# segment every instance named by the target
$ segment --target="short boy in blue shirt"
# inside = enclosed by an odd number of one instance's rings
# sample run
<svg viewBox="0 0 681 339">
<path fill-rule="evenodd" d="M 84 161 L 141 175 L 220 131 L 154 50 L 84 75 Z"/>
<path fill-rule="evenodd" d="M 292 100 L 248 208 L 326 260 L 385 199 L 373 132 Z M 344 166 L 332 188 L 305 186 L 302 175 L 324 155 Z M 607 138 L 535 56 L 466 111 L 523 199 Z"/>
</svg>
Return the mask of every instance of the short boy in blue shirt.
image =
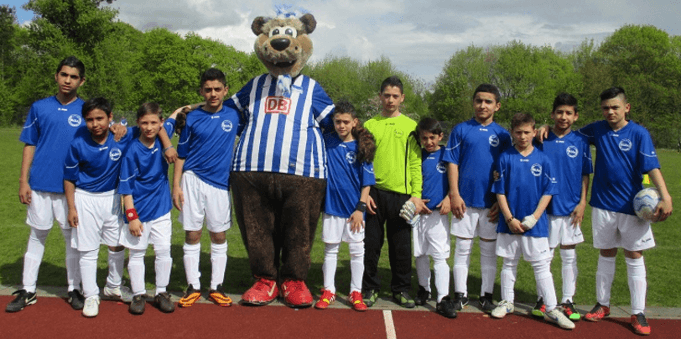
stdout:
<svg viewBox="0 0 681 339">
<path fill-rule="evenodd" d="M 539 291 L 544 297 L 546 308 L 544 319 L 565 329 L 574 329 L 574 324 L 558 309 L 552 275 L 550 269 L 550 251 L 548 237 L 548 221 L 545 211 L 553 195 L 557 193 L 556 181 L 552 176 L 551 164 L 547 156 L 531 144 L 536 134 L 534 119 L 530 114 L 518 113 L 511 120 L 511 133 L 515 145 L 501 154 L 495 165 L 494 181 L 492 191 L 496 195 L 503 218 L 498 222 L 497 233 L 496 254 L 503 258 L 503 267 L 500 275 L 501 283 L 502 300 L 491 313 L 492 318 L 503 318 L 506 314 L 514 312 L 514 286 L 516 279 L 518 262 L 521 255 L 531 264 Z"/>
<path fill-rule="evenodd" d="M 554 254 L 554 249 L 560 245 L 560 252 L 562 268 L 562 295 L 561 304 L 566 316 L 575 321 L 580 320 L 580 315 L 573 305 L 573 298 L 576 289 L 577 269 L 576 245 L 584 241 L 580 225 L 584 215 L 590 174 L 593 172 L 591 156 L 588 140 L 582 134 L 572 131 L 571 127 L 578 118 L 577 99 L 568 93 L 561 93 L 554 100 L 551 117 L 555 122 L 543 144 L 536 145 L 551 159 L 553 172 L 557 180 L 559 194 L 553 197 L 547 209 L 549 221 L 549 245 L 551 249 L 551 261 Z M 543 317 L 545 308 L 541 294 L 532 313 L 535 317 Z"/>
<path fill-rule="evenodd" d="M 80 252 L 79 264 L 82 278 L 83 292 L 85 300 L 82 314 L 86 317 L 94 317 L 98 315 L 99 307 L 99 288 L 96 280 L 97 262 L 101 243 L 109 246 L 109 273 L 104 291 L 105 296 L 122 296 L 121 287 L 124 262 L 124 248 L 119 242 L 122 221 L 120 198 L 116 191 L 119 175 L 121 159 L 129 143 L 134 137 L 132 129 L 117 143 L 114 139 L 113 133 L 109 133 L 109 125 L 113 118 L 111 103 L 103 98 L 93 98 L 83 104 L 82 115 L 88 130 L 79 132 L 71 143 L 64 164 L 64 187 L 68 208 L 67 220 L 70 226 L 75 228 L 71 240 L 71 246 Z"/>
</svg>

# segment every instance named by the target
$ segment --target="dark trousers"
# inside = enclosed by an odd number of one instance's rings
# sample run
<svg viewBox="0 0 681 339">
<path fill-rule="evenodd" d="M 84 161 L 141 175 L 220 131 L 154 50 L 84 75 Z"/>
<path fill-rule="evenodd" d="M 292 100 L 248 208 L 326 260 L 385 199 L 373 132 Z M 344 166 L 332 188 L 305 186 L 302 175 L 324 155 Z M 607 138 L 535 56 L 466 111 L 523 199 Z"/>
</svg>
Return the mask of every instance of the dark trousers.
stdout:
<svg viewBox="0 0 681 339">
<path fill-rule="evenodd" d="M 253 276 L 277 281 L 290 280 L 305 280 L 310 266 L 310 254 L 320 213 L 321 204 L 325 194 L 326 180 L 278 173 L 256 172 L 231 172 L 231 182 L 235 212 L 243 240 L 248 253 L 250 266 Z"/>
<path fill-rule="evenodd" d="M 370 194 L 378 207 L 375 215 L 366 213 L 365 244 L 365 256 L 364 260 L 365 268 L 362 286 L 363 290 L 380 290 L 380 278 L 378 274 L 378 263 L 384 242 L 384 236 L 387 235 L 389 250 L 389 260 L 392 274 L 391 289 L 393 293 L 411 290 L 411 270 L 412 254 L 411 245 L 412 227 L 398 215 L 403 204 L 410 199 L 409 195 L 389 191 L 385 191 L 371 187 Z M 386 225 L 384 234 L 384 223 Z"/>
</svg>

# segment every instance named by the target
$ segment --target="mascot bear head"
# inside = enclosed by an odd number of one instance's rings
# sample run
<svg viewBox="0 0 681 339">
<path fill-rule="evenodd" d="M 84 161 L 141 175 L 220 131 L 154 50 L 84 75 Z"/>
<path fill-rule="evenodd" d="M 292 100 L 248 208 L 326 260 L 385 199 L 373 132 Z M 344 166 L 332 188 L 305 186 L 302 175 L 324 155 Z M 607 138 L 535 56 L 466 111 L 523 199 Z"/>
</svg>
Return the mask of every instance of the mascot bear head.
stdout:
<svg viewBox="0 0 681 339">
<path fill-rule="evenodd" d="M 272 18 L 258 17 L 254 19 L 251 28 L 253 32 L 257 37 L 254 48 L 259 59 L 266 67 L 272 76 L 277 77 L 287 75 L 294 78 L 298 76 L 312 54 L 313 50 L 312 42 L 308 35 L 313 32 L 316 26 L 316 21 L 313 15 L 308 13 L 299 18 L 288 16 Z"/>
</svg>

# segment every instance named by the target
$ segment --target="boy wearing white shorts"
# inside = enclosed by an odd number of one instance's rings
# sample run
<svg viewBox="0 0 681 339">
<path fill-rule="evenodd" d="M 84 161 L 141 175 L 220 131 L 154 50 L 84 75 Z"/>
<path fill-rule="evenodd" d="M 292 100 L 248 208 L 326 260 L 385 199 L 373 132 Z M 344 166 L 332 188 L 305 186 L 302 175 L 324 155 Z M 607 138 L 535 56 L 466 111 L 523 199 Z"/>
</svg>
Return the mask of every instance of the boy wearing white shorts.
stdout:
<svg viewBox="0 0 681 339">
<path fill-rule="evenodd" d="M 448 196 L 447 163 L 443 160 L 444 150 L 439 144 L 443 137 L 443 132 L 439 122 L 432 118 L 422 118 L 417 125 L 418 140 L 422 148 L 422 167 L 423 185 L 422 198 L 427 201 L 426 206 L 433 212 L 421 214 L 419 220 L 413 231 L 413 243 L 419 287 L 415 301 L 415 305 L 425 305 L 431 294 L 430 280 L 431 276 L 429 256 L 433 258 L 434 275 L 437 294 L 436 312 L 448 318 L 456 318 L 457 314 L 453 300 L 449 296 L 449 267 L 447 263 L 450 253 L 449 222 L 450 201 Z"/>
<path fill-rule="evenodd" d="M 551 261 L 554 255 L 554 249 L 559 246 L 562 266 L 562 294 L 561 305 L 566 316 L 573 321 L 578 321 L 581 316 L 575 308 L 573 302 L 573 297 L 575 293 L 578 269 L 575 246 L 585 240 L 580 227 L 584 214 L 590 175 L 593 171 L 590 148 L 585 136 L 571 130 L 571 126 L 578 119 L 577 102 L 575 97 L 567 93 L 561 93 L 554 100 L 551 117 L 554 121 L 554 125 L 543 143 L 538 146 L 549 158 L 553 166 L 553 173 L 557 180 L 559 194 L 553 197 L 547 209 L 549 221 L 549 245 L 551 249 Z M 543 318 L 545 309 L 542 296 L 538 295 L 539 299 L 531 315 Z"/>
<path fill-rule="evenodd" d="M 74 56 L 70 56 L 61 61 L 54 76 L 59 89 L 56 95 L 37 101 L 31 105 L 20 139 L 25 145 L 23 150 L 19 194 L 20 202 L 27 205 L 27 214 L 26 223 L 31 229 L 23 264 L 22 288 L 13 293 L 18 296 L 6 306 L 6 312 L 17 312 L 29 305 L 36 303 L 36 288 L 39 269 L 45 250 L 45 242 L 55 220 L 59 225 L 65 240 L 68 301 L 75 310 L 82 310 L 84 299 L 80 289 L 80 274 L 78 264 L 78 251 L 70 247 L 71 229 L 66 221 L 67 208 L 63 184 L 63 171 L 53 170 L 54 163 L 62 164 L 70 144 L 77 130 L 85 126 L 80 112 L 84 101 L 77 96 L 78 89 L 85 81 L 85 68 L 83 63 Z"/>
<path fill-rule="evenodd" d="M 218 69 L 212 68 L 204 72 L 201 78 L 200 94 L 204 97 L 206 104 L 188 114 L 178 142 L 178 159 L 175 163 L 173 183 L 173 203 L 180 212 L 178 219 L 183 225 L 185 231 L 184 264 L 188 287 L 178 304 L 183 307 L 190 307 L 201 297 L 199 262 L 201 250 L 200 240 L 204 219 L 211 238 L 211 262 L 212 266 L 209 299 L 220 306 L 231 306 L 233 300 L 224 293 L 222 288 L 227 262 L 227 244 L 225 236 L 226 232 L 231 226 L 231 203 L 229 191 L 229 176 L 235 139 L 239 125 L 239 113 L 232 108 L 223 105 L 223 100 L 228 91 L 224 73 Z"/>
<path fill-rule="evenodd" d="M 109 245 L 109 273 L 104 293 L 108 297 L 122 297 L 121 287 L 124 262 L 124 247 L 119 244 L 120 232 L 123 222 L 121 213 L 120 198 L 116 191 L 123 152 L 134 136 L 132 129 L 118 142 L 114 141 L 114 136 L 109 131 L 109 124 L 113 118 L 111 104 L 105 98 L 94 98 L 83 103 L 82 114 L 88 130 L 77 134 L 71 144 L 64 163 L 64 187 L 68 208 L 67 221 L 75 230 L 72 235 L 71 246 L 80 252 L 79 262 L 85 300 L 82 314 L 87 317 L 96 317 L 99 310 L 99 289 L 96 279 L 97 263 L 100 244 Z"/>
<path fill-rule="evenodd" d="M 631 325 L 637 334 L 648 335 L 651 331 L 644 314 L 647 285 L 643 251 L 654 247 L 655 243 L 649 221 L 638 219 L 633 210 L 634 195 L 643 188 L 642 181 L 643 174 L 647 173 L 659 191 L 661 199 L 654 214 L 654 221 L 663 221 L 672 213 L 672 199 L 668 192 L 660 170 L 660 165 L 649 133 L 644 127 L 625 119 L 631 107 L 622 88 L 614 87 L 602 92 L 600 96 L 602 112 L 605 120 L 590 124 L 579 130 L 596 148 L 596 158 L 591 203 L 592 208 L 592 223 L 594 247 L 600 250 L 596 279 L 597 303 L 592 310 L 585 315 L 585 320 L 598 321 L 610 314 L 610 293 L 615 272 L 616 255 L 619 247 L 624 249 L 631 300 Z"/>
<path fill-rule="evenodd" d="M 495 166 L 495 179 L 492 190 L 497 196 L 499 207 L 504 219 L 499 221 L 496 254 L 504 259 L 500 276 L 502 300 L 491 313 L 492 318 L 501 318 L 514 311 L 514 286 L 516 279 L 518 262 L 521 256 L 532 265 L 539 292 L 544 296 L 546 308 L 544 319 L 565 329 L 573 329 L 574 325 L 557 307 L 557 301 L 550 266 L 550 251 L 548 237 L 548 221 L 545 211 L 553 195 L 557 193 L 556 181 L 552 176 L 552 167 L 547 155 L 531 145 L 536 134 L 535 122 L 530 114 L 518 113 L 511 120 L 511 132 L 515 145 L 501 154 Z"/>
<path fill-rule="evenodd" d="M 453 216 L 451 223 L 451 234 L 456 237 L 456 243 L 453 268 L 455 309 L 460 310 L 468 303 L 467 280 L 474 237 L 479 237 L 481 274 L 480 304 L 483 311 L 487 313 L 494 309 L 493 298 L 493 290 L 497 267 L 497 259 L 495 248 L 498 207 L 495 196 L 491 192 L 493 163 L 504 150 L 511 146 L 511 137 L 505 129 L 494 122 L 494 115 L 500 108 L 500 93 L 496 85 L 482 84 L 476 88 L 473 97 L 473 105 L 476 113 L 473 118 L 454 127 L 451 133 L 445 150 L 444 161 L 448 162 L 449 197 Z"/>
<path fill-rule="evenodd" d="M 126 151 L 120 173 L 119 192 L 123 197 L 128 225 L 122 232 L 121 244 L 129 249 L 128 271 L 130 276 L 133 296 L 128 311 L 133 314 L 143 314 L 145 307 L 145 267 L 144 258 L 149 243 L 153 244 L 155 253 L 156 291 L 154 295 L 154 305 L 164 313 L 173 312 L 175 308 L 167 291 L 172 265 L 172 259 L 170 255 L 172 227 L 170 212 L 172 208 L 172 203 L 168 180 L 168 165 L 161 152 L 162 145 L 157 137 L 159 133 L 173 134 L 175 124 L 174 115 L 163 124 L 161 107 L 156 103 L 145 103 L 137 111 L 137 124 L 140 129 L 140 137 L 134 140 Z M 165 126 L 165 132 L 161 131 L 161 126 Z"/>
</svg>

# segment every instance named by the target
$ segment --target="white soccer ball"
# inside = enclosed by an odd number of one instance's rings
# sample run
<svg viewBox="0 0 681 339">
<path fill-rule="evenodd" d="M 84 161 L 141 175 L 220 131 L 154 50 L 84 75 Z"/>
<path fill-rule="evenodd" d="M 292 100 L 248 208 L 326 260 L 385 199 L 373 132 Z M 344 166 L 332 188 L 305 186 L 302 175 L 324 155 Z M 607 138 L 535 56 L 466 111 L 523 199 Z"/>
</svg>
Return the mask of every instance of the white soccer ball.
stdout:
<svg viewBox="0 0 681 339">
<path fill-rule="evenodd" d="M 645 220 L 652 221 L 653 217 L 656 207 L 660 201 L 660 195 L 659 191 L 655 188 L 644 188 L 636 194 L 634 198 L 633 205 L 636 215 L 640 218 Z"/>
</svg>

